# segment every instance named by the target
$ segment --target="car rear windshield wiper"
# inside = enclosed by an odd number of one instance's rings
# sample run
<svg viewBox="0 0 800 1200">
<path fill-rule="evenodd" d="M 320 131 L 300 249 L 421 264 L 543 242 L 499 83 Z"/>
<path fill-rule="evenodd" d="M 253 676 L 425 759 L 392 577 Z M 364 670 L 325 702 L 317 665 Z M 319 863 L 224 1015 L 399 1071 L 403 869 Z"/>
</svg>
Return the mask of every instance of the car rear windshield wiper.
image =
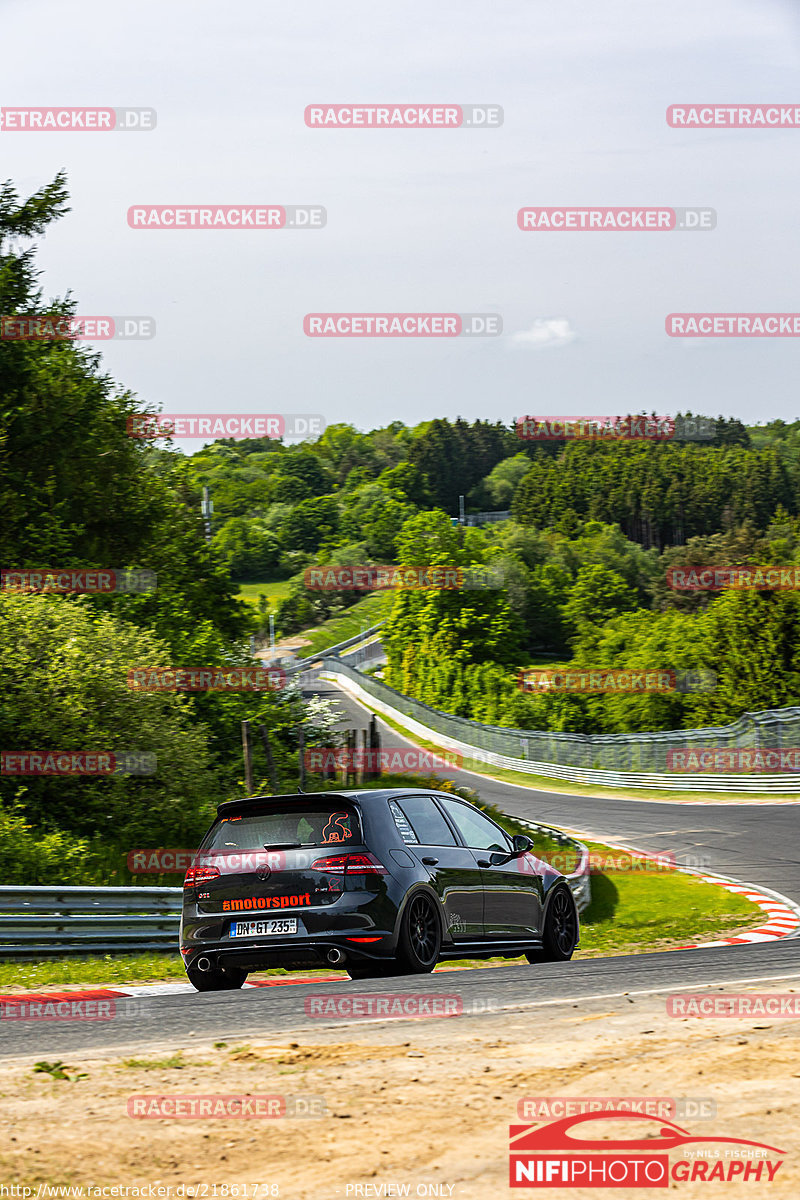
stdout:
<svg viewBox="0 0 800 1200">
<path fill-rule="evenodd" d="M 283 843 L 264 844 L 264 849 L 269 850 L 282 850 L 300 848 L 302 844 L 301 842 L 281 842 Z"/>
</svg>

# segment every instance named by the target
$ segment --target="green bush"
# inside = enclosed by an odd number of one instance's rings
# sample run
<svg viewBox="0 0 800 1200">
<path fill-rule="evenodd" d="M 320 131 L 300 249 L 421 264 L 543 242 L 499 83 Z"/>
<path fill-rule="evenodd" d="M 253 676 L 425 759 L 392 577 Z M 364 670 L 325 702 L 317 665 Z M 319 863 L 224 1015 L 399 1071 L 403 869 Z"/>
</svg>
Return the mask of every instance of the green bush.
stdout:
<svg viewBox="0 0 800 1200">
<path fill-rule="evenodd" d="M 60 884 L 78 884 L 86 882 L 86 876 L 92 872 L 88 862 L 90 851 L 89 842 L 83 839 L 75 839 L 62 830 L 39 835 L 26 820 L 20 807 L 16 805 L 10 809 L 0 808 L 0 855 L 4 864 L 4 883 L 12 885 L 46 885 L 56 881 Z"/>
</svg>

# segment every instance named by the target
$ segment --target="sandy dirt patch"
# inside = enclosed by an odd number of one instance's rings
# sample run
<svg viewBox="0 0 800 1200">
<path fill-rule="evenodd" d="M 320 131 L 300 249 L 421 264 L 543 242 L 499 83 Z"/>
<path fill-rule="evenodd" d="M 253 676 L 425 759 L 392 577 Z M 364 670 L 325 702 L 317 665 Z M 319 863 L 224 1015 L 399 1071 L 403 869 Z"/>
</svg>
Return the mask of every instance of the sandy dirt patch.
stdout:
<svg viewBox="0 0 800 1200">
<path fill-rule="evenodd" d="M 275 1194 L 287 1200 L 317 1200 L 402 1194 L 385 1186 L 408 1187 L 408 1196 L 443 1196 L 469 1200 L 525 1193 L 508 1189 L 508 1125 L 520 1123 L 519 1102 L 532 1097 L 638 1097 L 688 1099 L 716 1106 L 716 1116 L 674 1118 L 694 1136 L 740 1138 L 764 1142 L 787 1152 L 773 1182 L 726 1182 L 725 1197 L 796 1197 L 800 1192 L 800 1021 L 775 1019 L 679 1019 L 667 1017 L 663 995 L 574 1003 L 452 1019 L 337 1023 L 275 1043 L 224 1044 L 192 1039 L 130 1051 L 140 1065 L 126 1065 L 124 1055 L 69 1057 L 68 1066 L 88 1077 L 70 1082 L 32 1073 L 33 1058 L 13 1060 L 0 1071 L 0 1179 L 5 1183 L 75 1185 L 171 1186 L 170 1196 L 224 1197 L 253 1196 L 253 1184 L 267 1185 L 257 1198 Z M 175 1095 L 241 1094 L 315 1098 L 325 1115 L 271 1119 L 138 1119 L 127 1116 L 128 1097 Z M 677 1193 L 692 1199 L 709 1194 L 712 1183 L 674 1183 Z M 571 1196 L 619 1197 L 625 1190 L 575 1189 Z"/>
</svg>

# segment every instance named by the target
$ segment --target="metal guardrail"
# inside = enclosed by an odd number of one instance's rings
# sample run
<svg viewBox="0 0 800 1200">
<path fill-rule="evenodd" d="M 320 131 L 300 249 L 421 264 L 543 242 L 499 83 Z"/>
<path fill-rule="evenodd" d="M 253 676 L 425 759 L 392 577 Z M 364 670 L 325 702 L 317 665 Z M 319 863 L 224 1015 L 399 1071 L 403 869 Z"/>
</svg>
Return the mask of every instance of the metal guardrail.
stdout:
<svg viewBox="0 0 800 1200">
<path fill-rule="evenodd" d="M 376 633 L 385 622 L 383 620 L 348 639 L 325 648 L 316 654 L 297 661 L 287 669 L 287 674 L 292 674 L 303 670 L 326 657 L 334 657 L 338 655 L 349 647 L 363 641 L 370 636 Z"/>
<path fill-rule="evenodd" d="M 352 666 L 357 666 L 360 670 L 385 664 L 387 660 L 386 652 L 381 641 L 376 639 L 362 646 L 358 646 L 345 651 L 339 656 L 340 660 Z"/>
<path fill-rule="evenodd" d="M 344 687 L 366 701 L 376 711 L 398 721 L 413 735 L 464 756 L 476 765 L 485 765 L 588 785 L 683 791 L 800 794 L 800 773 L 750 775 L 664 772 L 634 768 L 666 761 L 666 750 L 696 747 L 742 748 L 763 745 L 790 747 L 800 745 L 800 707 L 746 714 L 732 726 L 638 734 L 590 735 L 512 729 L 485 725 L 438 710 L 396 691 L 376 678 L 359 672 L 338 658 L 323 661 L 323 672 L 337 677 Z"/>
<path fill-rule="evenodd" d="M 510 510 L 503 510 L 501 511 L 484 511 L 472 514 L 467 514 L 465 518 L 465 524 L 468 526 L 482 526 L 486 524 L 495 523 L 509 520 L 511 516 Z"/>
<path fill-rule="evenodd" d="M 138 951 L 177 951 L 182 900 L 182 887 L 105 887 L 71 886 L 60 887 L 0 885 L 0 958 Z"/>
</svg>

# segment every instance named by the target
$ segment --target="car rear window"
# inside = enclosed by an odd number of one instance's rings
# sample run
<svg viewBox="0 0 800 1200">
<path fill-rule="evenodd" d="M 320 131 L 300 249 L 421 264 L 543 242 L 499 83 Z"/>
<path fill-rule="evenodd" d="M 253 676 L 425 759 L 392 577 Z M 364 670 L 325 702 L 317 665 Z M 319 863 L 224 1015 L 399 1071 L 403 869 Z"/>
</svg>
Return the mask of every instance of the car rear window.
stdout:
<svg viewBox="0 0 800 1200">
<path fill-rule="evenodd" d="M 212 828 L 202 848 L 215 850 L 236 849 L 259 850 L 266 847 L 323 846 L 346 844 L 354 845 L 361 844 L 363 837 L 357 811 L 343 804 L 317 804 L 300 804 L 284 807 L 267 808 L 256 813 L 221 818 Z"/>
</svg>

